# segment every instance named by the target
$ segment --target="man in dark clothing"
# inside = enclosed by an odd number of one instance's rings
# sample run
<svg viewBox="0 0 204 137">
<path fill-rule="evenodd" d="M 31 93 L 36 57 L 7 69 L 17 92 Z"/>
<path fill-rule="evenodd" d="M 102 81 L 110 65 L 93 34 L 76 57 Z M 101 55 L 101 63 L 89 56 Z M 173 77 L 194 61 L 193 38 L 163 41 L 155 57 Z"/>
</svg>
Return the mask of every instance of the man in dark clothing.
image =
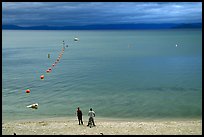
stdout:
<svg viewBox="0 0 204 137">
<path fill-rule="evenodd" d="M 77 110 L 77 114 L 79 123 L 80 126 L 80 121 L 83 126 L 82 116 L 82 112 L 78 106 Z"/>
</svg>

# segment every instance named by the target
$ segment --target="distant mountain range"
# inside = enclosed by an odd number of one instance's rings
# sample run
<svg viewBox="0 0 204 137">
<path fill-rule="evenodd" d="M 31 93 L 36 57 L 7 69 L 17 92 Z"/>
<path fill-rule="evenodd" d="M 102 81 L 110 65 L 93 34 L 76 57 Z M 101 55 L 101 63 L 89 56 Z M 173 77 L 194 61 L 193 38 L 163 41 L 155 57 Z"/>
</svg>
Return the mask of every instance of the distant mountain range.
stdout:
<svg viewBox="0 0 204 137">
<path fill-rule="evenodd" d="M 197 28 L 202 28 L 202 23 L 198 23 L 184 24 L 174 24 L 168 23 L 170 24 L 113 24 L 99 25 L 95 25 L 77 26 L 41 26 L 35 26 L 25 27 L 14 25 L 2 25 L 2 29 L 11 30 L 123 30 L 140 29 L 172 29 Z"/>
</svg>

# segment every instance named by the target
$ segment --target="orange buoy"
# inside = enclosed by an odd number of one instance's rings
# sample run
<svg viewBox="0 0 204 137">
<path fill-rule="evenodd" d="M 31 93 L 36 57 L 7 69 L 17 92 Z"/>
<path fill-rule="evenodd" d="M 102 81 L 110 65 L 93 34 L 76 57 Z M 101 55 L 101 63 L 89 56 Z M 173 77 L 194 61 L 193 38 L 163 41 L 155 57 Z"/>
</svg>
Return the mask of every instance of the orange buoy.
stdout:
<svg viewBox="0 0 204 137">
<path fill-rule="evenodd" d="M 50 71 L 53 69 L 49 68 L 49 72 Z"/>
<path fill-rule="evenodd" d="M 28 89 L 27 88 L 26 93 L 30 93 L 30 89 Z"/>
<path fill-rule="evenodd" d="M 41 75 L 40 78 L 43 79 L 44 79 L 44 75 Z"/>
<path fill-rule="evenodd" d="M 51 71 L 49 69 L 45 71 L 48 73 Z"/>
</svg>

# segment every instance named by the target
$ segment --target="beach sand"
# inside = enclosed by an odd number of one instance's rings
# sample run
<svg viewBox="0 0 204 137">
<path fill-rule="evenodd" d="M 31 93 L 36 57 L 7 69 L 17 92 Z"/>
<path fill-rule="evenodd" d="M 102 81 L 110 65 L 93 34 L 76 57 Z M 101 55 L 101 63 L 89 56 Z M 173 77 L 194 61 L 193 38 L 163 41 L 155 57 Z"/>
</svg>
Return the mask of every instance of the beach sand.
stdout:
<svg viewBox="0 0 204 137">
<path fill-rule="evenodd" d="M 202 135 L 202 120 L 148 120 L 133 120 L 135 121 L 127 120 L 119 120 L 103 119 L 99 119 L 95 118 L 96 126 L 91 128 L 87 126 L 87 120 L 83 120 L 85 125 L 78 125 L 78 121 L 76 119 L 60 118 L 53 118 L 51 119 L 29 120 L 23 120 L 2 122 L 2 135 L 14 135 L 15 132 L 17 136 L 18 135 L 103 135 L 159 135 Z"/>
</svg>

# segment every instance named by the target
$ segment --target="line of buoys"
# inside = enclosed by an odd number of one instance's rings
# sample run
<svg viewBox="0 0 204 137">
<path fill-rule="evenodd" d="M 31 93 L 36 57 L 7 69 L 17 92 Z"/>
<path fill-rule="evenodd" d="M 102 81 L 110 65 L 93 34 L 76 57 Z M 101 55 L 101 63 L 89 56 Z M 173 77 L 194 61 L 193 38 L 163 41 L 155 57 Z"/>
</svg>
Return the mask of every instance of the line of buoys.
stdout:
<svg viewBox="0 0 204 137">
<path fill-rule="evenodd" d="M 54 68 L 56 65 L 60 60 L 64 52 L 65 49 L 65 43 L 63 39 L 63 46 L 62 50 L 59 55 L 57 59 L 51 66 L 51 67 L 50 67 L 45 71 L 48 73 L 49 73 L 53 70 L 51 69 Z M 27 106 L 28 108 L 37 109 L 38 107 L 38 103 L 35 103 Z M 25 90 L 26 94 L 30 93 L 32 91 L 29 89 L 27 89 Z M 40 77 L 41 80 L 44 80 L 44 77 L 46 76 L 42 75 Z M 50 54 L 48 54 L 48 58 L 50 59 Z M 69 46 L 67 45 L 66 45 L 67 48 Z M 16 135 L 15 132 L 14 135 Z"/>
<path fill-rule="evenodd" d="M 50 73 L 51 72 L 53 67 L 55 67 L 60 60 L 64 52 L 65 48 L 64 44 L 65 45 L 64 39 L 63 41 L 63 46 L 61 51 L 59 55 L 58 56 L 58 57 L 55 62 L 51 65 L 51 67 L 46 70 L 46 73 Z"/>
<path fill-rule="evenodd" d="M 54 68 L 60 60 L 61 59 L 63 54 L 65 50 L 65 45 L 64 47 L 65 44 L 63 39 L 63 47 L 58 57 L 55 62 L 50 66 L 52 67 L 50 67 L 45 71 L 48 73 L 49 73 L 53 70 L 51 69 Z M 38 107 L 38 103 L 37 106 L 35 103 L 35 106 L 31 105 L 26 107 L 34 108 L 37 108 Z M 26 89 L 25 91 L 26 93 L 30 93 L 32 91 L 30 89 Z M 41 80 L 44 80 L 45 75 L 44 77 L 43 73 L 40 77 Z M 50 58 L 50 54 L 48 54 L 48 58 Z M 67 46 L 68 48 L 68 45 Z"/>
</svg>

